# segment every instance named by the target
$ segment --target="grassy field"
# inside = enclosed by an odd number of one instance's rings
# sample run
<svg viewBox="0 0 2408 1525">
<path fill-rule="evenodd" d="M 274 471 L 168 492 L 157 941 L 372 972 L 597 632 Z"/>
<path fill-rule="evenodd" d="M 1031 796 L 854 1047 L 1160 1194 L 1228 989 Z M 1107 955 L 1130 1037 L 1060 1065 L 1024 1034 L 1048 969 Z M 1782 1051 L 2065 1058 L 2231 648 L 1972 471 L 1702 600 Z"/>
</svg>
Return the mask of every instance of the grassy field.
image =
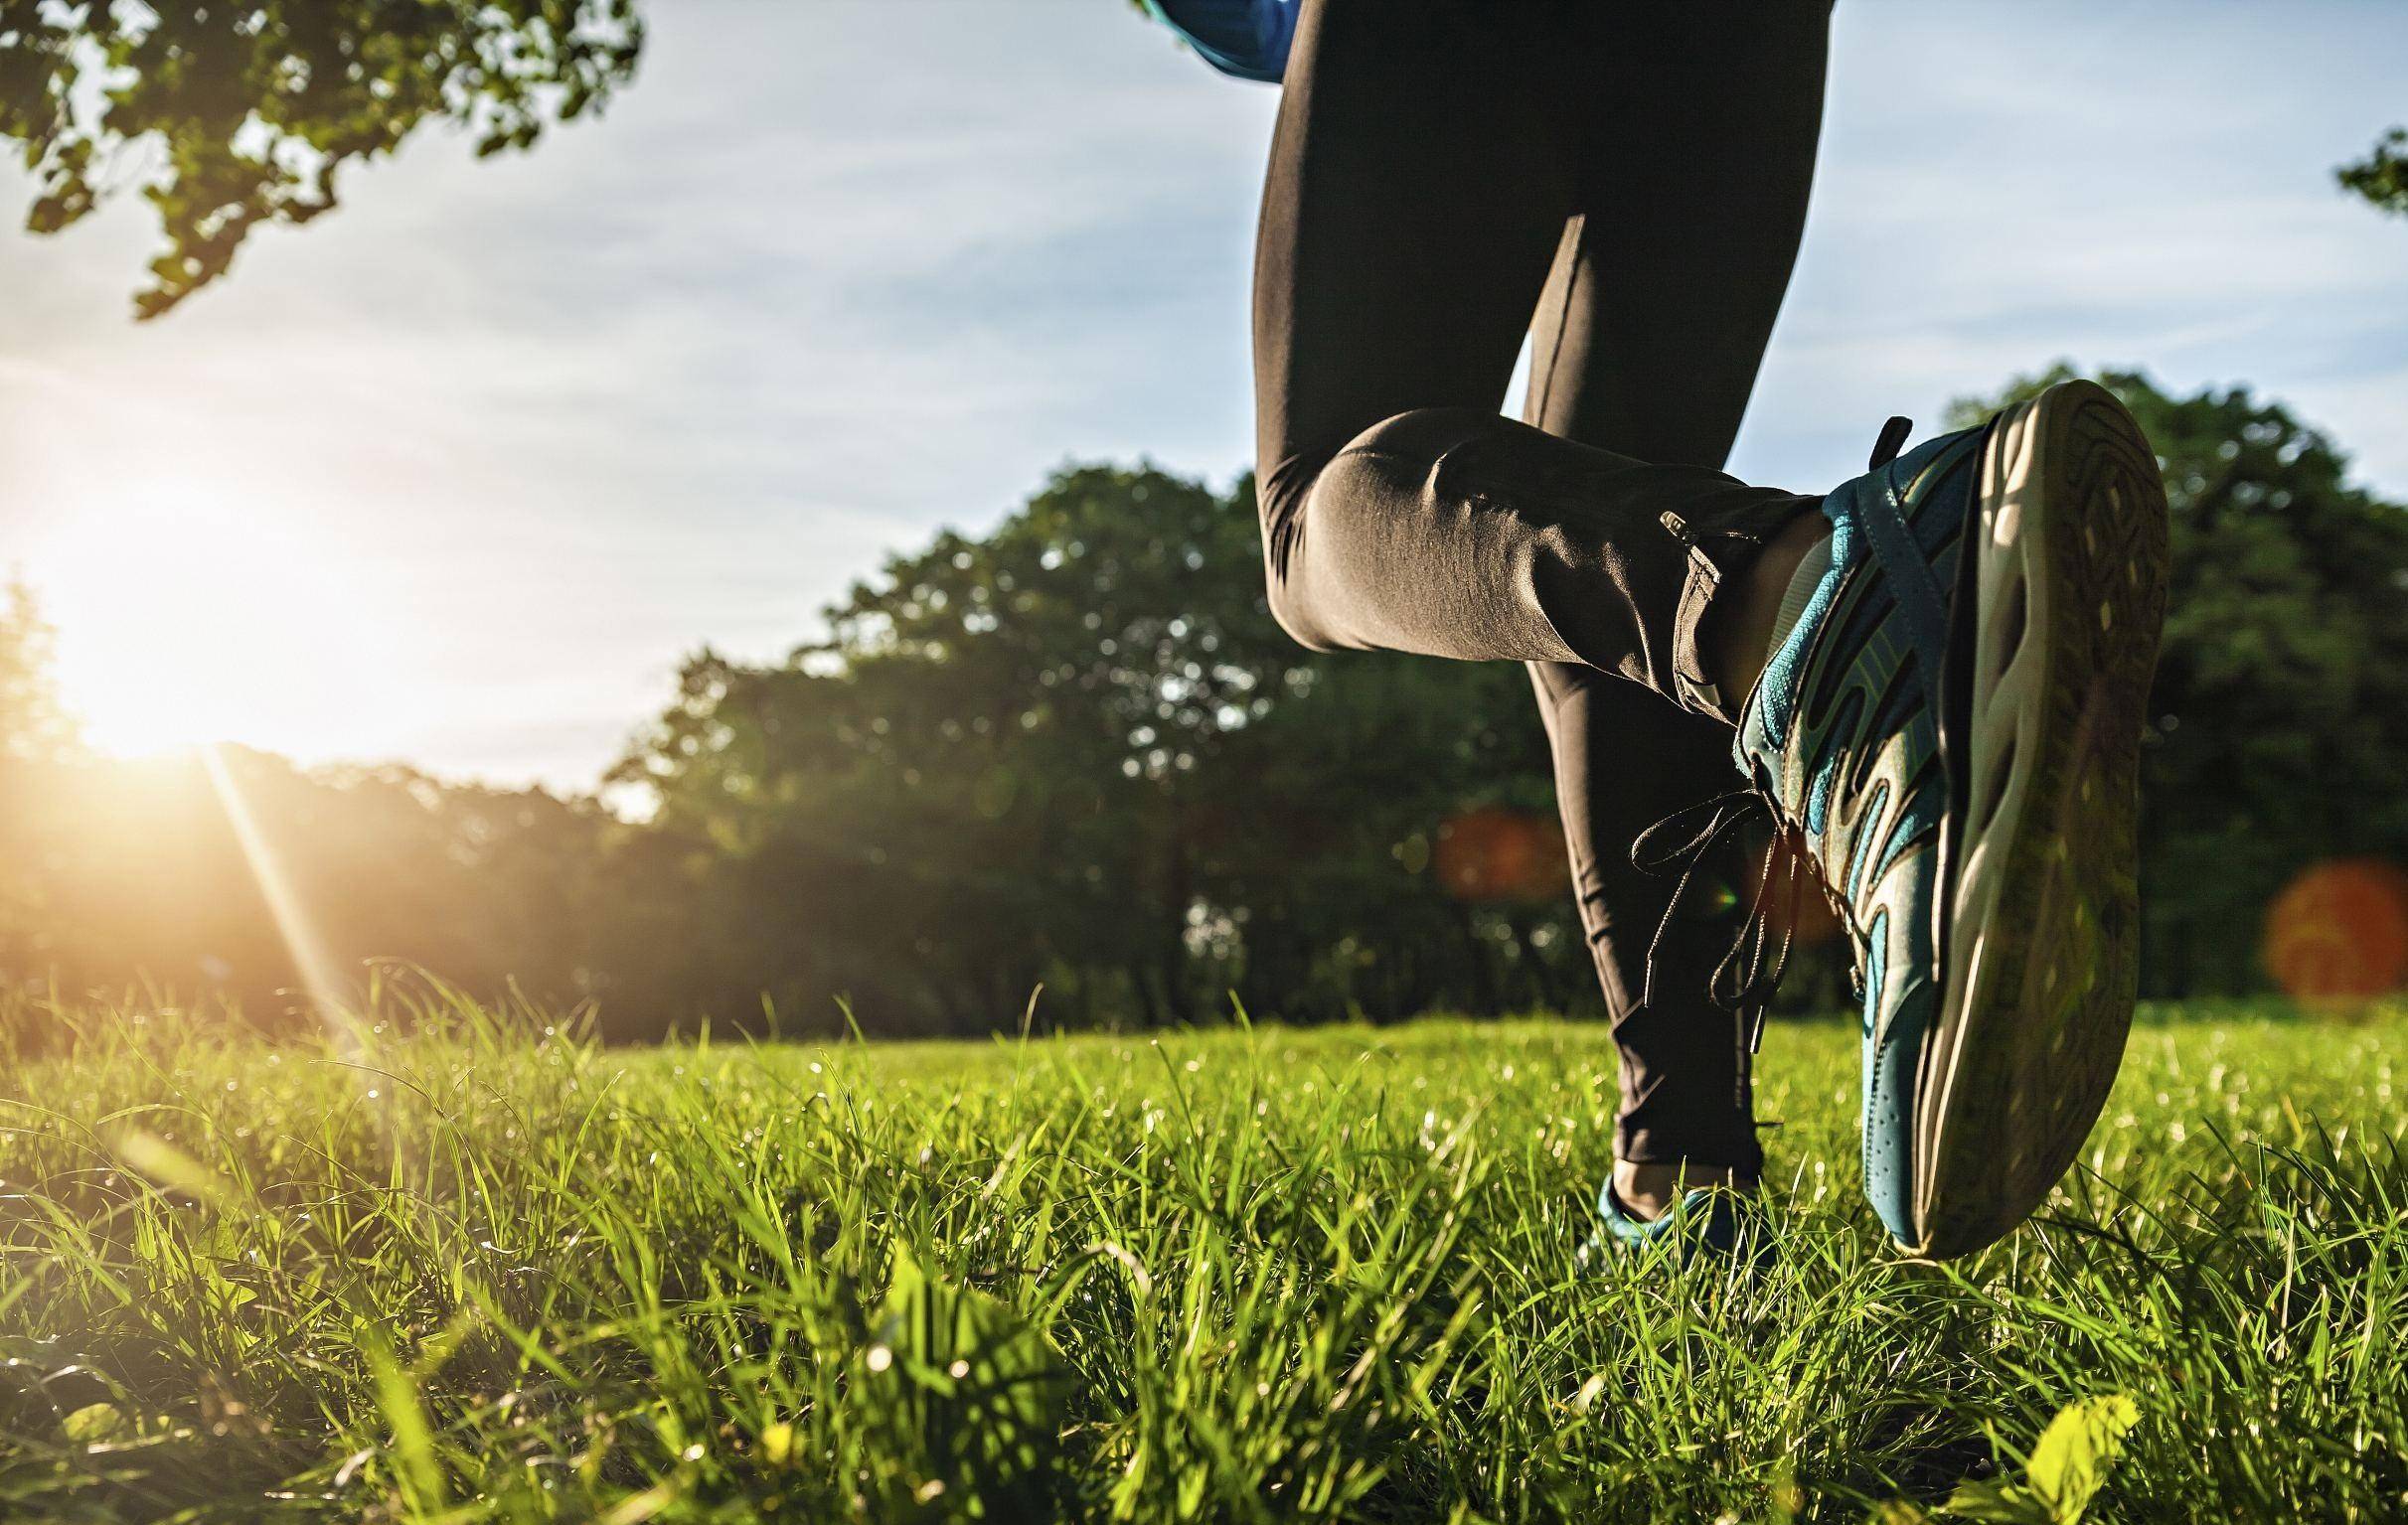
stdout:
<svg viewBox="0 0 2408 1525">
<path fill-rule="evenodd" d="M 841 1048 L 710 1046 L 606 1053 L 532 1021 L 428 1001 L 344 1046 L 242 1039 L 165 1014 L 90 1013 L 0 1080 L 0 1518 L 38 1519 L 1194 1520 L 1846 1519 L 2015 1518 L 2087 1519 L 2396 1518 L 2408 1511 L 2408 1167 L 2400 1156 L 2403 1018 L 2315 1026 L 2255 1013 L 2149 1013 L 2083 1166 L 2036 1225 L 1962 1267 L 1905 1264 L 1883 1249 L 1855 1187 L 1853 1031 L 1837 1023 L 1777 1027 L 1764 1064 L 1781 1258 L 1766 1272 L 1572 1269 L 1593 1182 L 1608 1163 L 1612 1057 L 1602 1027 L 1549 1021 Z"/>
</svg>

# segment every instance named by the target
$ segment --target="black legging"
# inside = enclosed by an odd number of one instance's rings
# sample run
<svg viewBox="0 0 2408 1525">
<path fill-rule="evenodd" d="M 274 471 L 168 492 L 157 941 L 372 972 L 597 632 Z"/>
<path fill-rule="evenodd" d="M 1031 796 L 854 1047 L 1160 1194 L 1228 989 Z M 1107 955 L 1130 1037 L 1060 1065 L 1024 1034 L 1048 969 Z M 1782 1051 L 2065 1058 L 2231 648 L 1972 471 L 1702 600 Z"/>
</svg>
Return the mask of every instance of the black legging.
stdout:
<svg viewBox="0 0 2408 1525">
<path fill-rule="evenodd" d="M 1696 632 L 1716 588 L 1812 499 L 1745 486 L 1722 474 L 1799 245 L 1820 123 L 1830 6 L 1812 0 L 1306 0 L 1274 138 L 1259 238 L 1254 315 L 1261 503 L 1273 610 L 1305 644 L 1528 661 L 1551 741 L 1577 892 L 1621 1053 L 1620 1158 L 1754 1166 L 1759 1159 L 1731 1014 L 1710 1003 L 1706 980 L 1730 934 L 1684 921 L 1664 945 L 1652 1001 L 1644 968 L 1671 886 L 1629 865 L 1633 837 L 1672 810 L 1733 787 L 1729 721 L 1740 699 L 1704 683 Z M 1526 425 L 1498 413 L 1525 330 L 1535 357 Z"/>
</svg>

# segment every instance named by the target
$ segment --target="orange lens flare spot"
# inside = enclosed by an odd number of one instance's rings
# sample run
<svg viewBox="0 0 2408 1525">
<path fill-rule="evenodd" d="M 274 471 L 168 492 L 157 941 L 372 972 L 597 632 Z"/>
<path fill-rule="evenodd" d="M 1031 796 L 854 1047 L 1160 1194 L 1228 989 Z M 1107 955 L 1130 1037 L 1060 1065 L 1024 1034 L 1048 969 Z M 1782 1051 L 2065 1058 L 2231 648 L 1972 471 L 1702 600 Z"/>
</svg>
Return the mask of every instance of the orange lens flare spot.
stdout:
<svg viewBox="0 0 2408 1525">
<path fill-rule="evenodd" d="M 1534 812 L 1489 807 L 1464 812 L 1446 821 L 1437 830 L 1432 860 L 1441 884 L 1454 898 L 1478 902 L 1531 902 L 1557 899 L 1569 892 L 1570 880 L 1567 853 L 1561 828 L 1553 817 Z"/>
<path fill-rule="evenodd" d="M 2408 980 L 2408 873 L 2386 860 L 2361 858 L 2323 861 L 2301 871 L 2272 902 L 2266 917 L 2264 956 L 2269 971 L 2286 994 L 2306 1002 L 2373 997 L 2398 989 Z"/>
<path fill-rule="evenodd" d="M 1769 898 L 1764 913 L 1775 935 L 1786 931 L 1797 946 L 1812 948 L 1837 940 L 1844 930 L 1829 901 L 1815 886 L 1817 871 L 1791 838 L 1780 837 L 1767 843 L 1755 872 L 1769 873 L 1775 886 L 1781 884 L 1783 875 L 1795 872 L 1805 877 L 1795 905 L 1796 925 L 1784 927 L 1789 908 L 1778 895 Z"/>
</svg>

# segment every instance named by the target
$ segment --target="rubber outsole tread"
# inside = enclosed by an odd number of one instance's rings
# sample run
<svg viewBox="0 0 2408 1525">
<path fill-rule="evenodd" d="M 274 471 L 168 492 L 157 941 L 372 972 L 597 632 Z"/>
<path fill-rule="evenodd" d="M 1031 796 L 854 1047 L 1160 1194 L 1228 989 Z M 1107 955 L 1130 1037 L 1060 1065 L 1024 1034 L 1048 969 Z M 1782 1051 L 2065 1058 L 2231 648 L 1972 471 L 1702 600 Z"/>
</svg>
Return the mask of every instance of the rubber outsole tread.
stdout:
<svg viewBox="0 0 2408 1525">
<path fill-rule="evenodd" d="M 1977 668 L 1975 711 L 1998 699 L 1995 735 L 1975 740 L 1976 795 L 1991 813 L 2017 790 L 2016 809 L 1960 861 L 1959 898 L 1941 957 L 1942 1004 L 1926 1059 L 1916 1133 L 1917 1253 L 1940 1260 L 1974 1252 L 2009 1232 L 2044 1201 L 2078 1153 L 2111 1089 L 2127 1038 L 2138 983 L 2137 791 L 2140 741 L 2166 604 L 2167 509 L 2157 461 L 2138 425 L 2113 395 L 2089 382 L 2067 382 L 2002 417 L 1978 502 L 1983 557 L 2020 555 L 2027 583 L 2023 644 Z M 2007 705 L 2007 668 L 2030 642 L 2041 642 L 2039 688 Z M 1987 751 L 1995 776 L 1980 774 Z"/>
</svg>

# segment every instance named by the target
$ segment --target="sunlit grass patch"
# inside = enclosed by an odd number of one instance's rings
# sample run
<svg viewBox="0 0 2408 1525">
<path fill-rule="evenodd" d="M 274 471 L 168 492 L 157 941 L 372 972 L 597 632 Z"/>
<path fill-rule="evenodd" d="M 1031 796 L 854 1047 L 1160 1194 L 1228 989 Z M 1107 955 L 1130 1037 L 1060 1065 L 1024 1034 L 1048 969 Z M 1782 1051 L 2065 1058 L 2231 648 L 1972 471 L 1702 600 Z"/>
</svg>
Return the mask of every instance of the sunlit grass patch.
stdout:
<svg viewBox="0 0 2408 1525">
<path fill-rule="evenodd" d="M 426 997 L 348 1050 L 158 1012 L 12 1013 L 22 1049 L 0 1094 L 0 1515 L 227 1519 L 1530 1519 L 1864 1518 L 1873 1507 L 2055 1510 L 2059 1477 L 2095 1487 L 2085 1518 L 2387 1517 L 2408 1508 L 2408 1432 L 2395 1358 L 2408 1310 L 2408 1175 L 2400 1151 L 2399 1012 L 2340 1027 L 2242 1010 L 2149 1013 L 2083 1165 L 2033 1227 L 1960 1268 L 1904 1264 L 1884 1249 L 1856 1190 L 1852 1029 L 1801 1022 L 1772 1034 L 1762 1088 L 1782 1255 L 1760 1278 L 1719 1267 L 1577 1276 L 1571 1262 L 1610 1144 L 1612 1053 L 1602 1026 L 1542 1020 L 813 1049 L 717 1044 L 602 1052 L 557 1021 Z M 2066 1470 L 2087 1424 L 2114 1441 L 2087 1471 Z"/>
</svg>

